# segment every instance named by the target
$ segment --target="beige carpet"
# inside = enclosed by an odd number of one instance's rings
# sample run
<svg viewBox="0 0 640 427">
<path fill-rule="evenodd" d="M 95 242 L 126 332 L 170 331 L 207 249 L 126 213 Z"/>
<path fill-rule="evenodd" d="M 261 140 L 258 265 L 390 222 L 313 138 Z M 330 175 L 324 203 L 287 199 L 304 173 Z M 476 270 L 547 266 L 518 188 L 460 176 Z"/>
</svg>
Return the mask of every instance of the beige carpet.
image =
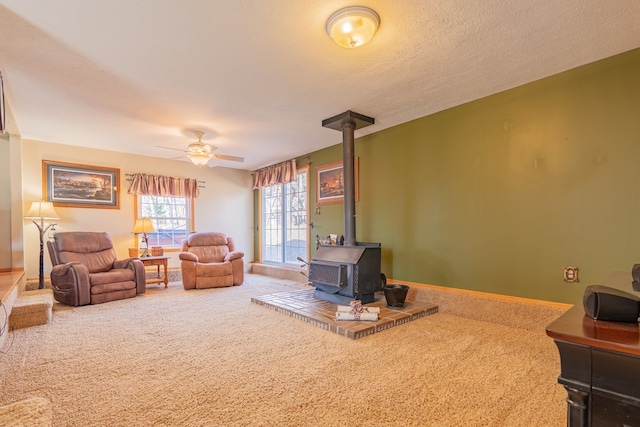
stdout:
<svg viewBox="0 0 640 427">
<path fill-rule="evenodd" d="M 288 316 L 251 303 L 251 297 L 305 287 L 298 283 L 249 274 L 244 286 L 184 292 L 180 283 L 170 283 L 169 289 L 150 287 L 144 296 L 105 304 L 73 308 L 56 304 L 51 324 L 13 331 L 16 339 L 8 338 L 0 356 L 0 406 L 32 397 L 47 398 L 53 405 L 53 426 L 473 426 L 561 426 L 565 424 L 565 391 L 557 382 L 559 359 L 553 341 L 544 334 L 544 326 L 532 331 L 439 313 L 355 341 Z"/>
<path fill-rule="evenodd" d="M 0 425 L 4 427 L 48 427 L 52 425 L 52 406 L 50 401 L 44 398 L 38 397 L 34 397 L 2 406 L 0 406 Z"/>
</svg>

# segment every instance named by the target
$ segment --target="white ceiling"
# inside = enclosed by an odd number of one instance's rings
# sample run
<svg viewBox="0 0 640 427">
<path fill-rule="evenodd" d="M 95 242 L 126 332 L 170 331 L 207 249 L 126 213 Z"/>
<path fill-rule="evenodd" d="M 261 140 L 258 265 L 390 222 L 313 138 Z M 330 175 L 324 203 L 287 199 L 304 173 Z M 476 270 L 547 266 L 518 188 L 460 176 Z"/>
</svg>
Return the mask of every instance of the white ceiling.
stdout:
<svg viewBox="0 0 640 427">
<path fill-rule="evenodd" d="M 640 47 L 640 0 L 366 0 L 359 2 L 344 0 L 67 0 L 46 1 L 0 0 L 0 70 L 4 78 L 6 100 L 13 113 L 10 131 L 24 138 L 174 159 L 179 152 L 153 147 L 159 145 L 184 149 L 195 140 L 192 130 L 205 131 L 203 141 L 219 148 L 215 153 L 246 157 L 244 164 L 212 159 L 210 165 L 252 170 L 342 142 L 342 133 L 320 127 L 322 120 L 350 109 L 375 118 L 376 124 L 355 132 L 358 137 L 603 58 Z M 370 43 L 358 49 L 345 49 L 335 45 L 325 32 L 326 19 L 335 11 L 353 3 L 373 7 L 381 17 L 381 27 Z"/>
</svg>

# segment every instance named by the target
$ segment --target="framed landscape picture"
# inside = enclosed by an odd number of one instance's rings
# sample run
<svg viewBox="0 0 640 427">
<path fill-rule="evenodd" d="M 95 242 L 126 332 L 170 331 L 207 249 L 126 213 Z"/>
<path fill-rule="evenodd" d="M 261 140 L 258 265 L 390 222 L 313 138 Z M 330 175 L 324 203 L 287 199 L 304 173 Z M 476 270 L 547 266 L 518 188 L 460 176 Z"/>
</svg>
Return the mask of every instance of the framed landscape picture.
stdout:
<svg viewBox="0 0 640 427">
<path fill-rule="evenodd" d="M 66 163 L 43 160 L 43 195 L 46 201 L 54 202 L 54 206 L 69 207 L 102 208 L 119 209 L 119 169 L 70 163 Z"/>
<path fill-rule="evenodd" d="M 343 203 L 344 197 L 344 174 L 342 161 L 331 163 L 316 167 L 316 205 Z M 358 201 L 358 158 L 355 157 L 354 162 L 355 200 Z"/>
</svg>

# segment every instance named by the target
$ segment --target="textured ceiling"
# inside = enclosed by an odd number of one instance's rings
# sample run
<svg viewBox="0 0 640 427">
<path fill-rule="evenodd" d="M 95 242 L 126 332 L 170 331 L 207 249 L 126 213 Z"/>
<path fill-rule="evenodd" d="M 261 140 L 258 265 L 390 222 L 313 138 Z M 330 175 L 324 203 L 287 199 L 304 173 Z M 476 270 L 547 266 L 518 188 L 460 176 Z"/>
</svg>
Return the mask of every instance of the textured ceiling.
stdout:
<svg viewBox="0 0 640 427">
<path fill-rule="evenodd" d="M 203 141 L 219 148 L 215 153 L 246 157 L 244 164 L 212 159 L 210 165 L 251 170 L 342 142 L 340 132 L 320 127 L 322 120 L 350 109 L 375 118 L 376 124 L 355 132 L 358 137 L 603 58 L 640 47 L 640 0 L 402 0 L 367 0 L 356 3 L 374 8 L 381 17 L 381 27 L 370 43 L 356 50 L 336 46 L 324 31 L 327 18 L 335 11 L 354 2 L 322 0 L 111 0 L 67 0 L 45 1 L 0 0 L 0 70 L 4 78 L 6 99 L 13 114 L 9 130 L 24 138 L 174 159 L 180 152 L 153 147 L 159 145 L 184 149 L 195 140 L 193 129 L 206 132 Z"/>
</svg>

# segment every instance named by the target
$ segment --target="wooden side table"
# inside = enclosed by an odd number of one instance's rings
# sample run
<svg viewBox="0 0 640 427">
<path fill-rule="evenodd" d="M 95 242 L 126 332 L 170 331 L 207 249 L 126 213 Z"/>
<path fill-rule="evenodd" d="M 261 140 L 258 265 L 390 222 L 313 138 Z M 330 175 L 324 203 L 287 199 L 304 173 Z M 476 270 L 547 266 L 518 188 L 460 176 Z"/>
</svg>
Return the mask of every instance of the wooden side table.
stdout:
<svg viewBox="0 0 640 427">
<path fill-rule="evenodd" d="M 157 266 L 158 279 L 147 279 L 146 284 L 155 284 L 164 283 L 166 289 L 168 286 L 168 256 L 151 256 L 149 257 L 143 257 L 139 258 L 143 263 L 145 267 Z M 164 269 L 163 274 L 161 277 L 160 270 L 161 265 Z"/>
</svg>

